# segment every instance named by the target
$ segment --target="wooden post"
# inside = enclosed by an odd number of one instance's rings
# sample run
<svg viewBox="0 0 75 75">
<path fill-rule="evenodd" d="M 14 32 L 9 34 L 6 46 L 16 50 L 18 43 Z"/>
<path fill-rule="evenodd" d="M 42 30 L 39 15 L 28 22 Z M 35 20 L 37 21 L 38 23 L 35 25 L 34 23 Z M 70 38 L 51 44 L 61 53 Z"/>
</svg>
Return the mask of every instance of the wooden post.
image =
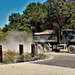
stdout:
<svg viewBox="0 0 75 75">
<path fill-rule="evenodd" d="M 31 56 L 34 57 L 35 55 L 35 44 L 31 44 Z"/>
<path fill-rule="evenodd" d="M 19 46 L 19 49 L 20 61 L 24 61 L 23 50 L 23 45 L 21 43 Z"/>
<path fill-rule="evenodd" d="M 2 63 L 3 62 L 2 57 L 2 45 L 0 45 L 0 63 Z"/>
<path fill-rule="evenodd" d="M 19 54 L 22 55 L 23 53 L 23 45 L 21 43 L 19 46 Z"/>
<path fill-rule="evenodd" d="M 31 44 L 31 56 L 33 57 L 38 55 L 38 45 L 36 44 Z"/>
<path fill-rule="evenodd" d="M 38 44 L 35 44 L 35 55 L 38 56 Z"/>
</svg>

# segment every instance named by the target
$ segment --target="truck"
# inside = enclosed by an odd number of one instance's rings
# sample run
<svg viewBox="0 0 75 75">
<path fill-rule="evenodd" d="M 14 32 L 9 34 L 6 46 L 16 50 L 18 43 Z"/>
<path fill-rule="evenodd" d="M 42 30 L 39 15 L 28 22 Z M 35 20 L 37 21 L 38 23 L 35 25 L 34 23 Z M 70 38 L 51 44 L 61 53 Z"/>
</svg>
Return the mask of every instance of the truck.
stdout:
<svg viewBox="0 0 75 75">
<path fill-rule="evenodd" d="M 51 51 L 60 52 L 61 49 L 66 50 L 70 53 L 75 53 L 75 33 L 74 29 L 62 29 L 61 32 L 58 28 L 57 30 L 46 30 L 42 32 L 37 32 L 33 33 L 33 42 L 35 45 L 38 44 L 36 45 L 40 44 L 43 48 L 43 50 Z"/>
</svg>

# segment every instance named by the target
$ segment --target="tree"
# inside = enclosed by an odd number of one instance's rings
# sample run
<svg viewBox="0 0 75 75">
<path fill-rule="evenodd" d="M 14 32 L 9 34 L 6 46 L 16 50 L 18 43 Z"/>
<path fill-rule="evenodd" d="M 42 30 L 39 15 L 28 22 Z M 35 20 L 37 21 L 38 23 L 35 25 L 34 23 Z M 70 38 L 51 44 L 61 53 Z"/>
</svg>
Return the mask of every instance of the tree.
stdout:
<svg viewBox="0 0 75 75">
<path fill-rule="evenodd" d="M 20 13 L 12 13 L 9 17 L 9 24 L 12 30 L 16 29 L 16 26 L 19 24 L 17 23 L 21 23 L 21 17 Z"/>
<path fill-rule="evenodd" d="M 6 24 L 4 28 L 3 26 L 3 30 L 4 32 L 16 30 L 21 31 L 25 31 L 29 32 L 30 30 L 26 23 L 25 24 L 23 23 L 21 15 L 18 13 L 12 13 L 9 17 L 9 24 L 8 25 Z"/>
<path fill-rule="evenodd" d="M 9 25 L 5 24 L 5 25 L 2 30 L 3 32 L 7 32 L 9 29 L 10 28 Z"/>
<path fill-rule="evenodd" d="M 5 39 L 6 33 L 3 32 L 1 28 L 0 31 L 0 42 L 3 42 Z"/>
<path fill-rule="evenodd" d="M 45 13 L 44 9 L 43 8 L 43 4 L 38 2 L 37 3 L 33 2 L 34 3 L 30 3 L 27 7 L 26 10 L 23 11 L 23 15 L 22 15 L 25 19 L 27 23 L 31 25 L 32 28 L 36 28 L 32 30 L 36 31 L 41 31 L 42 30 L 42 26 L 41 26 L 43 22 L 43 18 L 46 16 Z"/>
<path fill-rule="evenodd" d="M 9 24 L 4 26 L 6 27 L 3 28 L 3 31 L 15 30 L 24 31 L 30 32 L 34 31 L 37 32 L 42 31 L 48 29 L 54 29 L 54 30 L 58 28 L 61 30 L 63 28 L 74 28 L 75 20 L 75 3 L 74 1 L 58 0 L 47 0 L 46 2 L 42 4 L 43 3 L 36 2 L 38 3 L 33 2 L 29 4 L 25 10 L 24 10 L 22 15 L 21 15 L 18 13 L 12 13 L 9 17 Z"/>
<path fill-rule="evenodd" d="M 69 25 L 72 20 L 71 18 L 72 18 L 74 13 L 70 10 L 74 10 L 75 9 L 74 5 L 75 7 L 75 2 L 73 2 L 62 0 L 47 0 L 45 4 L 47 8 L 47 13 L 48 11 L 46 22 L 47 20 L 47 25 L 52 24 L 50 25 L 54 27 L 55 25 L 55 29 L 57 27 L 62 28 L 66 25 L 68 25 L 71 26 Z M 50 28 L 51 28 L 51 27 L 50 26 Z"/>
<path fill-rule="evenodd" d="M 21 17 L 20 13 L 11 13 L 10 17 L 9 15 L 9 20 L 10 24 L 14 24 L 13 25 L 20 22 L 21 21 Z"/>
</svg>

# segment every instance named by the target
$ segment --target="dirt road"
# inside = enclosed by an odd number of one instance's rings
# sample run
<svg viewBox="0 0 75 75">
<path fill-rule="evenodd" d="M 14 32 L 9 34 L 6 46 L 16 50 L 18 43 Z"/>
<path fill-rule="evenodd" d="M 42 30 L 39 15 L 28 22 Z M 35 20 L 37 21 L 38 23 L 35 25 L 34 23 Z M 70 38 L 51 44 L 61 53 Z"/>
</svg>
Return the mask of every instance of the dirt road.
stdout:
<svg viewBox="0 0 75 75">
<path fill-rule="evenodd" d="M 8 64 L 4 64 L 2 65 L 1 63 L 0 68 L 0 75 L 75 75 L 75 69 L 63 67 L 54 66 L 50 65 L 38 64 L 37 64 L 33 62 L 25 62 L 23 63 Z M 51 58 L 51 60 L 52 60 L 52 59 Z"/>
</svg>

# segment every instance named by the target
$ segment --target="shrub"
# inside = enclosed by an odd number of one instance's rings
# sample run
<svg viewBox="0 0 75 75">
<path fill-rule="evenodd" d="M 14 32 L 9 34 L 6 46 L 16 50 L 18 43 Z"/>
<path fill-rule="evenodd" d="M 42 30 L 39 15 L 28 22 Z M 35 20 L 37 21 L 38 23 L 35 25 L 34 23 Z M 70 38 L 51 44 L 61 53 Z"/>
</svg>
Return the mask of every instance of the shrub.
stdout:
<svg viewBox="0 0 75 75">
<path fill-rule="evenodd" d="M 42 53 L 40 54 L 38 54 L 38 58 L 41 59 L 43 59 L 47 57 L 47 56 Z"/>
<path fill-rule="evenodd" d="M 33 57 L 32 58 L 31 53 L 26 52 L 26 53 L 20 56 L 19 53 L 18 53 L 14 51 L 9 50 L 4 52 L 3 53 L 3 63 L 9 64 L 8 63 L 20 62 L 25 60 L 26 61 L 35 60 L 47 58 L 45 57 L 47 56 L 42 53 L 43 54 L 38 54 L 38 55 Z"/>
<path fill-rule="evenodd" d="M 27 60 L 31 59 L 31 53 L 26 52 L 24 55 L 24 59 Z"/>
<path fill-rule="evenodd" d="M 7 63 L 16 62 L 16 61 L 19 57 L 19 54 L 18 53 L 14 51 L 9 50 L 4 52 L 3 53 L 3 63 Z"/>
</svg>

